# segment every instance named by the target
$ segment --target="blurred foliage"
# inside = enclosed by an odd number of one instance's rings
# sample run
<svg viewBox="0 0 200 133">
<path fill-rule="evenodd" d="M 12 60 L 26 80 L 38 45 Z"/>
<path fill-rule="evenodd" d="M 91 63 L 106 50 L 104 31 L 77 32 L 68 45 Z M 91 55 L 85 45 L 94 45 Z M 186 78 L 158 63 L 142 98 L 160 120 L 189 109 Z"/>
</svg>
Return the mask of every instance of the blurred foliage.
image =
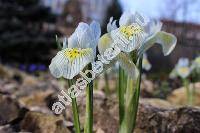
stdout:
<svg viewBox="0 0 200 133">
<path fill-rule="evenodd" d="M 45 29 L 43 25 L 45 22 L 50 23 L 55 23 L 55 15 L 51 14 L 49 9 L 40 5 L 39 4 L 39 0 L 0 0 L 0 29 L 0 58 L 2 62 L 20 62 L 25 63 L 29 62 L 33 63 L 38 62 L 45 62 L 48 60 L 47 56 L 49 53 L 49 49 L 56 47 L 55 42 L 55 33 L 59 33 L 54 30 Z"/>
<path fill-rule="evenodd" d="M 169 83 L 167 81 L 163 81 L 159 83 L 158 86 L 155 91 L 153 95 L 153 97 L 161 98 L 162 99 L 166 99 L 167 95 L 172 91 L 171 87 L 169 87 Z"/>
</svg>

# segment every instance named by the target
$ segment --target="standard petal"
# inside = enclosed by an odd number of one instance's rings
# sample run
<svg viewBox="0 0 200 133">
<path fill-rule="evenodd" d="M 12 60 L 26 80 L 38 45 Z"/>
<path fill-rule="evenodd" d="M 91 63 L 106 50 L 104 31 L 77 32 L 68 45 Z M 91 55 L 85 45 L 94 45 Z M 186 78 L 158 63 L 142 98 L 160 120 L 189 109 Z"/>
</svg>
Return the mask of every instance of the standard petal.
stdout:
<svg viewBox="0 0 200 133">
<path fill-rule="evenodd" d="M 93 50 L 90 48 L 84 49 L 68 48 L 66 49 L 61 51 L 53 58 L 51 63 L 49 67 L 52 74 L 52 75 L 56 77 L 56 78 L 63 77 L 67 79 L 71 79 L 75 76 L 89 63 L 93 61 Z"/>
<path fill-rule="evenodd" d="M 68 39 L 68 47 L 71 48 L 79 47 L 79 45 L 78 36 L 76 32 L 74 32 Z"/>
<path fill-rule="evenodd" d="M 96 47 L 97 43 L 96 39 L 90 27 L 85 23 L 82 23 L 78 24 L 82 26 L 79 26 L 84 28 L 81 28 L 77 29 L 77 33 L 79 40 L 80 47 L 78 48 L 92 48 Z"/>
<path fill-rule="evenodd" d="M 131 23 L 136 23 L 140 25 L 141 26 L 146 26 L 149 20 L 144 16 L 141 14 L 137 12 L 135 12 L 133 16 L 133 22 Z"/>
<path fill-rule="evenodd" d="M 113 17 L 111 17 L 108 24 L 107 25 L 107 32 L 111 32 L 113 30 L 117 29 L 116 20 L 113 20 Z"/>
<path fill-rule="evenodd" d="M 128 75 L 132 78 L 134 79 L 138 79 L 137 78 L 139 74 L 139 72 L 136 66 L 131 60 L 128 55 L 122 52 L 117 56 L 117 59 L 120 65 L 125 71 L 127 74 Z"/>
<path fill-rule="evenodd" d="M 189 65 L 189 59 L 184 57 L 185 58 L 181 57 L 183 58 L 179 58 L 177 65 L 179 67 L 188 67 Z"/>
<path fill-rule="evenodd" d="M 101 33 L 101 28 L 99 23 L 95 21 L 92 21 L 91 25 L 90 23 L 90 27 L 95 38 L 97 41 L 100 37 Z"/>
<path fill-rule="evenodd" d="M 141 57 L 143 53 L 147 51 L 150 48 L 156 43 L 160 44 L 162 47 L 163 54 L 166 56 L 170 54 L 175 47 L 177 42 L 177 38 L 172 34 L 161 31 L 159 32 L 154 36 L 151 37 L 147 39 L 143 45 L 139 48 L 138 53 L 139 57 Z"/>
<path fill-rule="evenodd" d="M 120 18 L 119 23 L 120 26 L 127 26 L 132 24 L 134 19 L 134 15 L 132 13 L 128 12 L 124 12 Z"/>
<path fill-rule="evenodd" d="M 94 38 L 90 28 L 88 24 L 82 22 L 80 23 L 79 24 L 74 33 L 69 37 L 68 42 L 69 42 L 68 47 L 71 48 L 84 48 L 82 49 L 90 47 L 95 38 Z"/>
<path fill-rule="evenodd" d="M 161 22 L 157 20 L 152 20 L 143 28 L 145 28 L 145 32 L 150 36 L 148 37 L 153 36 L 159 32 L 160 31 L 161 31 L 162 26 L 162 22 Z"/>
</svg>

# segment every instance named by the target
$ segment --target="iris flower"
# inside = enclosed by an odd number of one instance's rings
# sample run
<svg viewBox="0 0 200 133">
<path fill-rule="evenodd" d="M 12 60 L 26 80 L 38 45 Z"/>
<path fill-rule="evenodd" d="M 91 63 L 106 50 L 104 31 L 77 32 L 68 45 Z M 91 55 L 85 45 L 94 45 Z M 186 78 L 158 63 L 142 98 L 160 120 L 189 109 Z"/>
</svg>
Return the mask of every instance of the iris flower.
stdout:
<svg viewBox="0 0 200 133">
<path fill-rule="evenodd" d="M 189 65 L 189 59 L 187 58 L 180 58 L 178 61 L 177 65 L 175 67 L 170 74 L 170 78 L 174 78 L 178 76 L 179 76 L 183 79 L 187 78 L 190 74 L 192 70 L 192 69 Z"/>
<path fill-rule="evenodd" d="M 116 59 L 124 70 L 131 76 L 136 75 L 137 75 L 137 71 L 135 65 L 131 60 L 130 55 L 129 53 L 133 51 L 137 53 L 137 57 L 141 57 L 146 51 L 156 43 L 161 44 L 163 53 L 165 56 L 169 55 L 174 48 L 176 44 L 177 40 L 175 36 L 169 33 L 162 31 L 161 30 L 162 24 L 160 21 L 152 20 L 147 20 L 138 13 L 133 14 L 129 12 L 124 12 L 119 21 L 119 27 L 116 26 L 116 21 L 111 18 L 109 24 L 108 22 L 107 29 L 108 33 L 102 36 L 100 39 L 98 46 L 100 53 L 103 53 L 107 48 L 117 46 L 120 48 L 121 52 L 116 58 Z"/>
<path fill-rule="evenodd" d="M 147 60 L 147 55 L 145 53 L 143 56 L 142 64 L 142 68 L 147 71 L 149 71 L 151 68 L 152 67 L 148 59 Z"/>
<path fill-rule="evenodd" d="M 83 70 L 86 65 L 94 61 L 94 58 L 96 54 L 96 48 L 101 32 L 100 28 L 100 24 L 94 21 L 89 25 L 85 23 L 81 22 L 75 30 L 75 31 L 69 38 L 64 40 L 63 45 L 63 49 L 57 53 L 57 55 L 53 58 L 49 67 L 52 75 L 57 78 L 63 77 L 67 79 L 71 79 L 75 76 L 82 70 Z"/>
</svg>

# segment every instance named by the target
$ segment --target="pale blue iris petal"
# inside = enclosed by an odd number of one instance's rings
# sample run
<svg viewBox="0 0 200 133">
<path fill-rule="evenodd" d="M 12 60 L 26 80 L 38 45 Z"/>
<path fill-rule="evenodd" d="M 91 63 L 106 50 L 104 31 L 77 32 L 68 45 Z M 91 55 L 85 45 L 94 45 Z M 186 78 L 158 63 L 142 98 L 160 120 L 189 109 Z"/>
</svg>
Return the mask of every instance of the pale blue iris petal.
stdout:
<svg viewBox="0 0 200 133">
<path fill-rule="evenodd" d="M 101 33 L 101 28 L 99 23 L 95 21 L 92 21 L 91 25 L 90 23 L 90 27 L 95 38 L 97 41 L 100 37 Z"/>
<path fill-rule="evenodd" d="M 161 22 L 157 20 L 152 20 L 145 26 L 144 27 L 145 31 L 148 35 L 149 33 L 149 36 L 153 36 L 154 35 L 160 31 L 161 31 L 162 26 L 162 22 Z"/>
<path fill-rule="evenodd" d="M 96 47 L 98 43 L 99 37 L 100 39 L 101 32 L 101 28 L 99 23 L 95 21 L 91 21 L 93 22 L 90 24 L 90 28 L 91 32 L 90 31 L 91 41 L 90 46 L 93 50 L 94 52 L 94 56 L 96 56 Z"/>
<path fill-rule="evenodd" d="M 141 57 L 143 53 L 147 51 L 150 48 L 156 43 L 160 44 L 162 47 L 163 54 L 166 56 L 170 54 L 175 47 L 177 42 L 177 38 L 172 34 L 161 31 L 156 34 L 157 35 L 152 36 L 146 40 L 144 44 L 139 48 L 138 53 L 139 57 Z"/>
<path fill-rule="evenodd" d="M 111 32 L 113 30 L 117 29 L 116 20 L 113 20 L 113 17 L 111 17 L 108 24 L 107 25 L 107 32 Z"/>
<path fill-rule="evenodd" d="M 181 67 L 185 67 L 189 66 L 189 59 L 187 58 L 180 58 L 178 61 L 177 66 Z"/>
<path fill-rule="evenodd" d="M 91 46 L 91 42 L 95 39 L 94 38 L 92 35 L 89 25 L 85 23 L 79 23 L 79 25 L 75 32 L 76 32 L 78 40 L 79 46 L 78 48 L 87 48 Z"/>
<path fill-rule="evenodd" d="M 79 44 L 77 34 L 75 31 L 68 39 L 68 48 L 75 48 L 79 47 Z"/>
<path fill-rule="evenodd" d="M 69 37 L 68 42 L 68 47 L 71 48 L 88 48 L 90 45 L 91 44 L 87 42 L 89 41 L 85 41 L 91 39 L 89 38 L 88 37 L 88 32 L 90 32 L 90 28 L 88 24 L 82 22 L 80 23 L 79 24 L 74 33 Z"/>
<path fill-rule="evenodd" d="M 124 12 L 120 18 L 119 23 L 120 26 L 127 26 L 132 24 L 133 23 L 134 15 L 131 13 L 127 11 L 128 12 Z"/>
</svg>

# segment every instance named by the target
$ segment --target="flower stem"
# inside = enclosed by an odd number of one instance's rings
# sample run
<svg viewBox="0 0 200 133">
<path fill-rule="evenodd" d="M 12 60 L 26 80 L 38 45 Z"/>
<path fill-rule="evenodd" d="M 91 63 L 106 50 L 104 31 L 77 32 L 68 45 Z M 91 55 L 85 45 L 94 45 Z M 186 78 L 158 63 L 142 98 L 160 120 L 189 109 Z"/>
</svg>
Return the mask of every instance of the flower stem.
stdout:
<svg viewBox="0 0 200 133">
<path fill-rule="evenodd" d="M 110 91 L 109 84 L 108 79 L 109 81 L 107 72 L 103 73 L 106 75 L 104 75 L 105 79 L 105 92 L 107 96 L 108 96 L 110 92 L 108 91 Z"/>
<path fill-rule="evenodd" d="M 86 115 L 85 119 L 86 117 L 85 122 L 84 133 L 92 133 L 93 129 L 93 81 L 91 81 L 86 89 Z M 93 69 L 92 68 L 91 63 L 88 67 L 89 70 Z"/>
<path fill-rule="evenodd" d="M 124 89 L 125 89 L 123 85 L 124 83 L 125 85 L 124 80 L 124 74 L 123 70 L 119 65 L 119 76 L 118 81 L 119 79 L 118 84 L 119 82 L 118 89 L 118 93 L 119 107 L 119 122 L 121 125 L 124 115 Z"/>
<path fill-rule="evenodd" d="M 78 108 L 76 100 L 76 98 L 72 98 L 72 104 L 73 118 L 74 122 L 75 130 L 76 133 L 80 133 L 81 132 L 80 129 L 80 124 L 79 117 Z M 73 81 L 72 80 L 68 80 L 68 82 L 69 88 L 72 84 L 73 86 Z"/>
<path fill-rule="evenodd" d="M 183 83 L 185 88 L 186 88 L 187 102 L 189 105 L 193 105 L 193 89 L 191 90 L 189 85 L 189 81 L 187 79 L 183 79 Z"/>
</svg>

